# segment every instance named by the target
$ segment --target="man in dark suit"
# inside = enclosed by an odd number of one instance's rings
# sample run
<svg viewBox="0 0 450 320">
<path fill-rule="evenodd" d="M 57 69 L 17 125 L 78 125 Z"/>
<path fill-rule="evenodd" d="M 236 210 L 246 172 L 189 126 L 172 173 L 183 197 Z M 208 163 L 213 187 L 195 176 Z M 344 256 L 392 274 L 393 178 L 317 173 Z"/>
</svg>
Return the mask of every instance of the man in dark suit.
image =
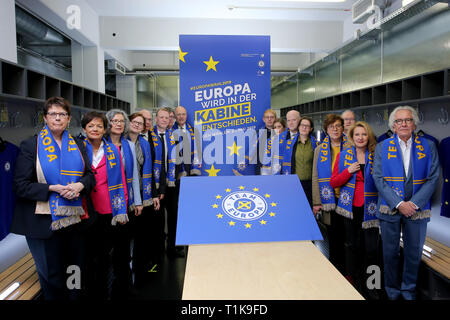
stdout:
<svg viewBox="0 0 450 320">
<path fill-rule="evenodd" d="M 378 205 L 379 209 L 377 215 L 380 221 L 383 249 L 385 288 L 388 298 L 394 300 L 399 299 L 401 295 L 404 299 L 411 300 L 415 299 L 415 292 L 419 265 L 421 260 L 423 245 L 425 240 L 427 225 L 431 215 L 431 199 L 439 178 L 439 163 L 437 151 L 434 143 L 426 139 L 413 134 L 418 120 L 417 112 L 409 106 L 400 106 L 393 110 L 389 118 L 389 125 L 395 134 L 377 145 L 374 159 L 373 178 L 379 193 Z M 401 231 L 403 240 L 404 264 L 402 278 L 398 271 L 399 259 L 399 244 Z"/>
</svg>

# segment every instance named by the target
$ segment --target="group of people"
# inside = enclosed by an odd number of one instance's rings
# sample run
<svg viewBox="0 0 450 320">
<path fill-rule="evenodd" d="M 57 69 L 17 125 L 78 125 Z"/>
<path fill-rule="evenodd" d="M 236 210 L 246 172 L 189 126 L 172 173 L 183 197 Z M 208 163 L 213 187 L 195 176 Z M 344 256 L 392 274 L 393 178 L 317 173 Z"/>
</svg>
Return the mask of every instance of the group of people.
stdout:
<svg viewBox="0 0 450 320">
<path fill-rule="evenodd" d="M 195 152 L 183 155 L 183 148 L 176 149 L 181 142 L 195 143 L 194 131 L 187 121 L 187 113 L 184 107 L 158 109 L 154 128 L 151 111 L 144 110 L 128 115 L 120 109 L 109 110 L 106 114 L 92 111 L 82 117 L 83 136 L 73 137 L 67 130 L 71 117 L 71 109 L 68 101 L 60 97 L 47 99 L 44 108 L 45 125 L 38 135 L 22 142 L 15 170 L 14 188 L 18 198 L 10 232 L 25 235 L 34 260 L 45 299 L 125 299 L 131 287 L 143 285 L 148 269 L 160 260 L 166 251 L 170 258 L 185 256 L 186 248 L 175 246 L 180 178 L 187 175 L 200 175 L 201 164 L 191 161 Z M 395 134 L 377 145 L 372 129 L 366 122 L 355 122 L 354 112 L 346 111 L 342 115 L 328 114 L 323 123 L 325 138 L 319 142 L 315 137 L 313 120 L 293 110 L 286 114 L 287 125 L 270 109 L 264 112 L 263 119 L 267 133 L 267 143 L 278 142 L 278 151 L 268 151 L 271 161 L 259 165 L 259 174 L 297 174 L 314 213 L 326 227 L 330 246 L 330 262 L 358 288 L 363 287 L 366 266 L 376 264 L 381 229 L 386 291 L 389 299 L 414 299 L 418 268 L 430 213 L 430 199 L 439 178 L 439 167 L 435 146 L 426 139 L 415 134 L 417 115 L 414 109 L 405 106 L 394 109 L 388 123 Z M 68 266 L 78 266 L 81 277 L 79 285 L 68 289 Z M 397 272 L 399 263 L 399 238 L 402 230 L 405 260 L 402 278 Z M 114 276 L 111 292 L 108 283 L 110 269 Z M 165 231 L 165 212 L 167 212 L 167 237 Z M 184 157 L 190 161 L 176 161 Z"/>
<path fill-rule="evenodd" d="M 18 197 L 11 227 L 11 232 L 24 235 L 34 259 L 44 297 L 49 300 L 62 299 L 125 299 L 133 286 L 142 286 L 151 266 L 160 263 L 165 253 L 171 258 L 184 256 L 186 248 L 175 246 L 175 238 L 180 177 L 191 173 L 191 163 L 176 164 L 172 150 L 176 147 L 172 126 L 178 128 L 187 140 L 191 140 L 192 128 L 186 123 L 187 115 L 185 108 L 180 106 L 175 109 L 159 108 L 154 128 L 151 111 L 145 110 L 128 115 L 120 109 L 109 110 L 106 114 L 93 111 L 84 115 L 81 123 L 84 134 L 77 137 L 72 136 L 67 129 L 71 119 L 71 108 L 68 101 L 60 97 L 54 97 L 47 100 L 44 107 L 44 127 L 37 136 L 27 139 L 21 143 L 14 179 L 14 189 Z M 78 270 L 80 279 L 73 278 L 78 274 L 72 274 L 67 270 Z M 74 283 L 68 288 L 67 280 L 71 275 Z M 111 269 L 113 273 L 112 287 L 108 282 Z M 171 112 L 177 118 L 177 123 L 171 122 Z M 192 173 L 200 173 L 197 168 L 192 167 Z M 167 210 L 167 235 L 165 228 Z"/>
<path fill-rule="evenodd" d="M 406 300 L 415 299 L 417 278 L 427 226 L 431 215 L 431 198 L 438 182 L 440 172 L 438 155 L 435 143 L 415 133 L 418 116 L 416 110 L 408 106 L 399 106 L 391 112 L 388 124 L 394 135 L 378 143 L 369 124 L 363 121 L 355 122 L 355 114 L 349 109 L 340 114 L 326 114 L 322 127 L 325 137 L 319 142 L 314 138 L 314 123 L 309 117 L 301 117 L 299 111 L 291 110 L 286 115 L 287 127 L 285 131 L 274 128 L 276 123 L 282 125 L 282 121 L 276 119 L 276 114 L 271 110 L 266 111 L 263 118 L 266 129 L 274 130 L 273 136 L 268 136 L 271 146 L 275 145 L 274 140 L 278 140 L 279 153 L 272 152 L 270 165 L 261 165 L 261 174 L 297 174 L 315 216 L 325 226 L 329 245 L 329 259 L 340 272 L 368 299 L 379 299 L 379 292 L 368 287 L 367 281 L 371 273 L 367 272 L 368 266 L 377 266 L 383 261 L 385 291 L 388 299 L 396 300 L 402 298 Z M 399 273 L 400 240 L 402 234 L 403 245 L 403 271 Z M 382 260 L 378 257 L 381 242 Z"/>
</svg>

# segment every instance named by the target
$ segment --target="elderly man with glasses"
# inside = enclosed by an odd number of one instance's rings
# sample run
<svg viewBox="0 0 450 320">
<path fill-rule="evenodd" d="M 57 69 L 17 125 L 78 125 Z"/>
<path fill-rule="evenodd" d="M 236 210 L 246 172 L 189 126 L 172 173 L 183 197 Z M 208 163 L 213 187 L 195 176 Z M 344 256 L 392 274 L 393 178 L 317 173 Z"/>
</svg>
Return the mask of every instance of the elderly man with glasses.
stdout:
<svg viewBox="0 0 450 320">
<path fill-rule="evenodd" d="M 385 288 L 388 298 L 395 301 L 401 296 L 406 300 L 414 300 L 416 296 L 416 288 L 417 276 L 422 254 L 422 250 L 426 235 L 427 224 L 431 216 L 431 197 L 436 188 L 439 177 L 439 162 L 436 147 L 431 141 L 414 133 L 418 119 L 417 112 L 409 106 L 399 106 L 393 110 L 389 118 L 389 125 L 394 135 L 377 145 L 374 158 L 373 178 L 379 193 L 378 208 L 377 216 L 380 222 L 383 249 Z M 402 277 L 398 271 L 401 233 L 402 233 L 404 260 Z"/>
</svg>

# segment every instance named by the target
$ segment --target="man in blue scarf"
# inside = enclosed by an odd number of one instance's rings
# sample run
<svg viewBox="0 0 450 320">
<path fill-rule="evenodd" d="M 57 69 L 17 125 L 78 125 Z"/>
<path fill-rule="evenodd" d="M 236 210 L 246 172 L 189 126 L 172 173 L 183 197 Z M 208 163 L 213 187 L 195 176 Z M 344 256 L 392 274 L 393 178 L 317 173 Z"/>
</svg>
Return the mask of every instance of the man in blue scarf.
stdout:
<svg viewBox="0 0 450 320">
<path fill-rule="evenodd" d="M 379 193 L 377 216 L 380 222 L 383 249 L 385 288 L 388 298 L 392 300 L 399 299 L 401 295 L 405 300 L 414 300 L 418 271 L 425 239 L 427 226 L 431 215 L 431 198 L 439 180 L 439 163 L 437 151 L 434 143 L 414 133 L 418 119 L 417 111 L 408 106 L 399 106 L 393 110 L 389 118 L 389 125 L 395 135 L 378 144 L 375 151 L 373 178 Z M 401 278 L 398 271 L 399 257 L 399 245 L 401 231 L 403 240 L 404 255 L 403 274 Z"/>
</svg>

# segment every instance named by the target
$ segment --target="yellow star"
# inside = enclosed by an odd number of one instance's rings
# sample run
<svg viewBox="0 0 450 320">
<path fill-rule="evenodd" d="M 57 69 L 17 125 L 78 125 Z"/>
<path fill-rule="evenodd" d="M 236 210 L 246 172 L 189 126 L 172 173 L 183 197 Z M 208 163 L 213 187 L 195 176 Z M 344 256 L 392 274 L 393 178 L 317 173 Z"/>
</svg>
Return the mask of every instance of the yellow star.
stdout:
<svg viewBox="0 0 450 320">
<path fill-rule="evenodd" d="M 276 203 L 272 202 L 271 205 L 272 207 L 276 207 L 278 205 Z"/>
<path fill-rule="evenodd" d="M 270 212 L 269 214 L 272 218 L 273 216 L 274 218 L 275 214 L 274 212 Z"/>
<path fill-rule="evenodd" d="M 179 46 L 179 60 L 183 61 L 184 63 L 185 61 L 184 56 L 189 53 L 187 52 L 183 52 Z"/>
<path fill-rule="evenodd" d="M 266 225 L 267 221 L 263 220 L 260 221 L 261 225 Z"/>
<path fill-rule="evenodd" d="M 235 222 L 234 221 L 230 221 L 228 224 L 231 226 L 234 226 L 235 224 Z"/>
<path fill-rule="evenodd" d="M 265 194 L 265 196 L 266 198 L 270 198 L 270 194 Z"/>
<path fill-rule="evenodd" d="M 240 190 L 244 190 L 246 188 L 244 186 L 240 186 L 239 188 Z"/>
<path fill-rule="evenodd" d="M 220 169 L 215 169 L 213 164 L 209 170 L 205 170 L 209 175 L 210 176 L 217 176 L 217 173 L 222 170 Z"/>
<path fill-rule="evenodd" d="M 216 195 L 216 199 L 221 199 L 223 197 L 220 195 Z"/>
<path fill-rule="evenodd" d="M 246 229 L 251 228 L 251 224 L 247 223 L 246 225 L 245 223 L 245 227 Z"/>
<path fill-rule="evenodd" d="M 239 156 L 239 149 L 243 147 L 241 146 L 237 146 L 235 141 L 234 141 L 232 146 L 230 146 L 226 147 L 230 150 L 230 154 L 228 155 L 233 156 L 231 155 L 235 154 Z"/>
<path fill-rule="evenodd" d="M 217 204 L 213 204 L 212 207 L 214 208 L 218 208 L 218 205 Z"/>
<path fill-rule="evenodd" d="M 220 61 L 214 61 L 212 57 L 211 55 L 209 61 L 203 61 L 207 66 L 207 67 L 206 71 L 210 71 L 208 70 L 212 69 L 217 72 L 216 68 L 216 64 L 220 63 L 218 62 Z"/>
<path fill-rule="evenodd" d="M 223 214 L 220 214 L 220 213 L 216 215 L 219 219 L 223 218 Z"/>
<path fill-rule="evenodd" d="M 253 190 L 253 191 L 258 192 L 259 190 L 260 189 L 255 187 Z"/>
<path fill-rule="evenodd" d="M 228 192 L 231 192 L 231 189 L 228 188 L 224 191 Z"/>
</svg>

